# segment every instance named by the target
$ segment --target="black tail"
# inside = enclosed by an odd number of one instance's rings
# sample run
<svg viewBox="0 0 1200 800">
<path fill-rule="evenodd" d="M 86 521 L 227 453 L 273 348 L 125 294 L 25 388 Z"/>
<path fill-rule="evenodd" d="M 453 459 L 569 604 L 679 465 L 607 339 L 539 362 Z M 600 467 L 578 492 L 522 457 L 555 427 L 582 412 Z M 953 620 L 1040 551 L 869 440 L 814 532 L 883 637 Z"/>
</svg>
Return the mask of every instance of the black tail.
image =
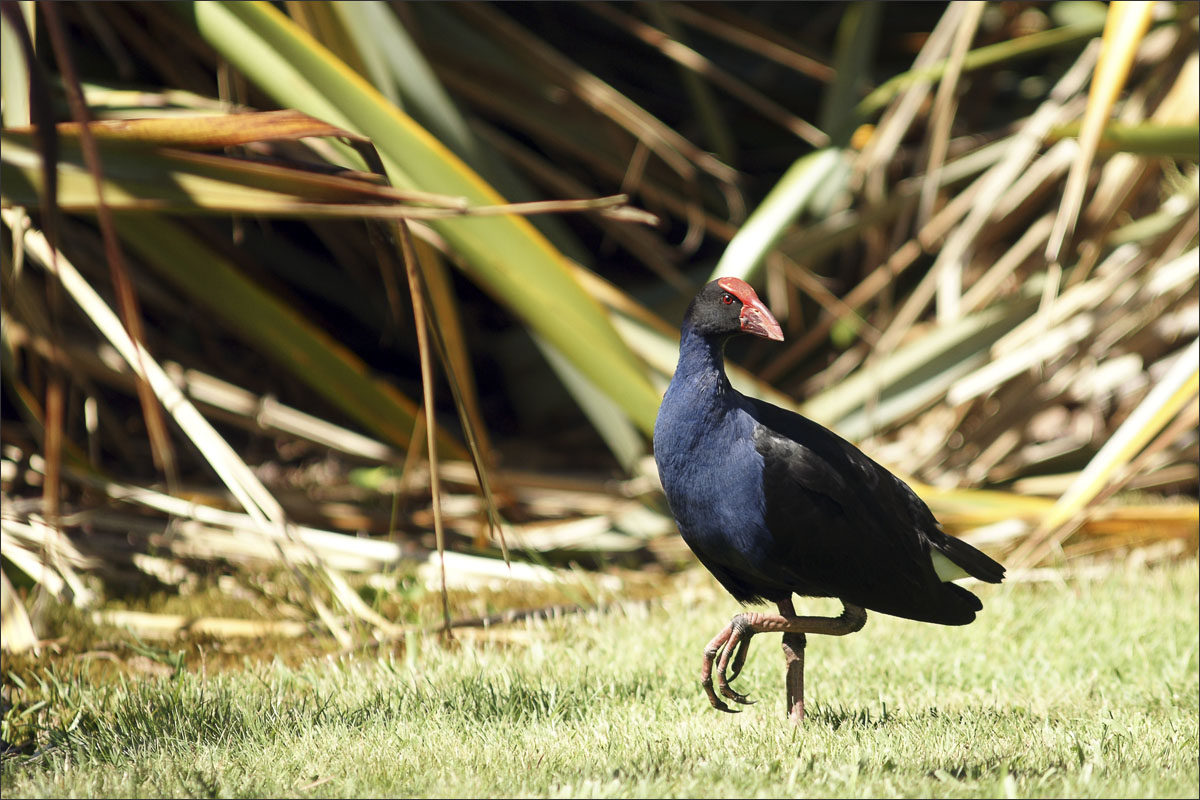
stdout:
<svg viewBox="0 0 1200 800">
<path fill-rule="evenodd" d="M 948 535 L 944 535 L 932 544 L 950 560 L 979 580 L 990 583 L 1000 583 L 1005 576 L 1005 567 L 973 546 L 957 538 Z"/>
<path fill-rule="evenodd" d="M 863 603 L 864 607 L 870 610 L 917 621 L 952 626 L 970 624 L 982 608 L 982 602 L 972 593 L 963 587 L 947 582 L 938 582 L 936 586 L 930 587 L 925 591 L 904 597 L 888 596 L 874 598 L 874 602 Z"/>
</svg>

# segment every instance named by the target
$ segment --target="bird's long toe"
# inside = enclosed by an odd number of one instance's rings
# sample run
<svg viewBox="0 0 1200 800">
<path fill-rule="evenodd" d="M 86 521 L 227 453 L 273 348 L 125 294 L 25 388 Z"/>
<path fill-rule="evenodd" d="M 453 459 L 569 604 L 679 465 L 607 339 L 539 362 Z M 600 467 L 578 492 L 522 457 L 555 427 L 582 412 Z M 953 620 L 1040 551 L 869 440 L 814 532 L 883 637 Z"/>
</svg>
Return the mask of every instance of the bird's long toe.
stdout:
<svg viewBox="0 0 1200 800">
<path fill-rule="evenodd" d="M 714 682 L 712 676 L 713 660 L 706 655 L 702 669 L 701 684 L 704 689 L 710 704 L 717 710 L 729 713 L 738 713 L 736 710 L 731 708 L 719 697 L 714 689 Z"/>
<path fill-rule="evenodd" d="M 718 674 L 717 683 L 717 689 L 721 694 L 739 704 L 744 705 L 753 705 L 756 701 L 730 687 L 727 680 Z"/>
<path fill-rule="evenodd" d="M 724 678 L 724 670 L 719 666 L 721 661 L 725 661 L 724 654 L 726 650 L 726 644 L 729 640 L 734 630 L 732 623 L 727 626 L 710 641 L 704 650 L 701 671 L 701 682 L 710 703 L 715 709 L 729 713 L 738 713 L 730 708 L 717 694 L 714 688 L 713 674 L 715 661 L 718 666 L 718 676 L 717 680 L 723 694 L 729 691 L 727 682 Z"/>
<path fill-rule="evenodd" d="M 729 668 L 728 680 L 731 681 L 737 678 L 745 664 L 748 654 L 751 639 L 755 631 L 749 630 L 743 635 L 738 643 L 738 648 L 732 659 Z M 732 641 L 728 646 L 732 649 Z"/>
<path fill-rule="evenodd" d="M 726 713 L 740 713 L 735 709 L 730 707 L 715 693 L 712 679 L 707 677 L 702 683 L 709 701 L 713 708 Z"/>
<path fill-rule="evenodd" d="M 745 661 L 745 654 L 750 640 L 754 632 L 742 615 L 736 615 L 728 626 L 729 636 L 722 650 L 716 669 L 716 682 L 718 691 L 724 696 L 737 703 L 745 705 L 754 704 L 748 697 L 729 686 L 729 671 L 731 656 L 734 664 L 733 676 L 736 677 Z"/>
</svg>

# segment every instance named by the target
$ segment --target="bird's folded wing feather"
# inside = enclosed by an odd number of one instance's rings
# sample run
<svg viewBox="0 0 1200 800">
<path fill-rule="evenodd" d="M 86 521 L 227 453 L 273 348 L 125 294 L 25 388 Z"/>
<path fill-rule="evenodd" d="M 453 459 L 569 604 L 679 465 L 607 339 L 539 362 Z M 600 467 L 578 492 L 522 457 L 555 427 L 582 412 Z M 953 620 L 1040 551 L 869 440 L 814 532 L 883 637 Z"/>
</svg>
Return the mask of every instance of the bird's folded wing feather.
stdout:
<svg viewBox="0 0 1200 800">
<path fill-rule="evenodd" d="M 889 553 L 907 568 L 897 570 L 919 579 L 929 562 L 930 539 L 940 534 L 935 517 L 909 487 L 846 441 L 811 420 L 760 401 L 752 400 L 760 427 L 754 435 L 763 460 L 768 496 L 774 495 L 774 502 L 792 507 L 797 518 L 806 517 L 806 503 L 820 502 L 827 512 L 822 518 L 839 529 L 825 531 L 840 538 L 847 552 L 864 548 L 875 554 Z M 787 492 L 782 484 L 789 485 L 793 491 Z"/>
</svg>

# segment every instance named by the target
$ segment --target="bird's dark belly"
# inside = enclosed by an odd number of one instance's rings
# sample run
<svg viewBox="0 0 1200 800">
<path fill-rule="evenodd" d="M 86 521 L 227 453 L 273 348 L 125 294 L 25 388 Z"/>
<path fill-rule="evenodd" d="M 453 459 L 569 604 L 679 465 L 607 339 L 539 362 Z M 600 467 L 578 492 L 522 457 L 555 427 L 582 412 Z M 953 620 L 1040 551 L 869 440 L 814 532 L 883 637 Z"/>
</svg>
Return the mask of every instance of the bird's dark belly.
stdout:
<svg viewBox="0 0 1200 800">
<path fill-rule="evenodd" d="M 708 460 L 691 455 L 685 469 L 673 470 L 670 457 L 660 457 L 660 476 L 678 528 L 685 541 L 702 563 L 735 598 L 743 602 L 786 599 L 797 588 L 779 574 L 779 554 L 764 523 L 764 501 L 760 470 L 728 470 L 728 460 L 759 458 L 749 442 L 736 443 L 722 453 L 726 458 Z"/>
</svg>

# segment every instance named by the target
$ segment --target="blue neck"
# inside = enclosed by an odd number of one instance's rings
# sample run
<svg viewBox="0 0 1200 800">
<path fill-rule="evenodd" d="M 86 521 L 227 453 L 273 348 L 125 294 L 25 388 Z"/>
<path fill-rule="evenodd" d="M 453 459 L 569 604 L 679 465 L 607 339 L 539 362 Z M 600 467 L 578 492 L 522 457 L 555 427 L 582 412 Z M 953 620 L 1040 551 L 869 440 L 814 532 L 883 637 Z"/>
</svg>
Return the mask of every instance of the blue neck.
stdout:
<svg viewBox="0 0 1200 800">
<path fill-rule="evenodd" d="M 716 382 L 722 391 L 729 388 L 724 362 L 724 350 L 729 337 L 704 337 L 689 326 L 685 326 L 681 332 L 679 357 L 675 372 L 676 378 L 686 376 L 703 383 Z"/>
<path fill-rule="evenodd" d="M 727 378 L 724 362 L 724 349 L 728 337 L 705 337 L 687 326 L 682 329 L 679 357 L 674 375 L 664 399 L 664 406 L 674 408 L 680 419 L 691 419 L 704 426 L 716 425 L 732 405 L 737 405 L 736 395 Z"/>
</svg>

